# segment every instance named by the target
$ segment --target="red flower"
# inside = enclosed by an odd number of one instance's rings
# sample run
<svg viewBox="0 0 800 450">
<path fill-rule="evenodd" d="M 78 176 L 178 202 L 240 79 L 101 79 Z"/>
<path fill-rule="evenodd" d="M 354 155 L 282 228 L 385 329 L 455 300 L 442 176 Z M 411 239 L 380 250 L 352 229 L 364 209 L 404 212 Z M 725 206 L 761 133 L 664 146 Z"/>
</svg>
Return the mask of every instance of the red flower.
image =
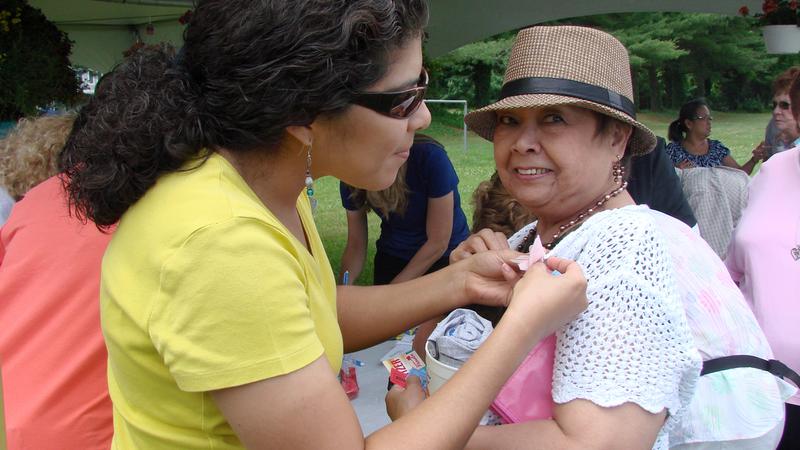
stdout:
<svg viewBox="0 0 800 450">
<path fill-rule="evenodd" d="M 767 15 L 777 10 L 778 8 L 778 4 L 777 0 L 765 0 L 762 8 L 765 15 Z"/>
<path fill-rule="evenodd" d="M 793 0 L 789 2 L 789 7 L 791 10 L 796 11 L 798 6 L 798 4 L 797 0 Z"/>
<path fill-rule="evenodd" d="M 749 14 L 749 9 L 745 4 L 745 6 L 740 7 L 738 11 L 741 16 L 748 16 Z"/>
</svg>

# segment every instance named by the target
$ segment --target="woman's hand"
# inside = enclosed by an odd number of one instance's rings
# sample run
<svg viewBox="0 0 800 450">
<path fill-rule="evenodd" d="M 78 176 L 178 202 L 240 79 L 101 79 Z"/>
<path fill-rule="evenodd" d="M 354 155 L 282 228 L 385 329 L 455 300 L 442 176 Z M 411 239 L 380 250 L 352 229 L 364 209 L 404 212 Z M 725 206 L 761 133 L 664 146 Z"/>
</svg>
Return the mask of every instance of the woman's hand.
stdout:
<svg viewBox="0 0 800 450">
<path fill-rule="evenodd" d="M 471 254 L 450 266 L 460 271 L 464 298 L 469 301 L 465 304 L 476 303 L 491 306 L 505 306 L 510 302 L 513 286 L 522 276 L 509 265 L 516 258 L 521 257 L 522 253 L 506 249 L 507 250 L 486 250 L 475 254 Z"/>
<path fill-rule="evenodd" d="M 752 152 L 752 158 L 756 161 L 760 161 L 764 159 L 766 155 L 766 145 L 764 141 L 762 141 Z"/>
<path fill-rule="evenodd" d="M 693 168 L 696 166 L 689 160 L 683 160 L 676 165 L 677 168 L 682 169 L 688 169 Z"/>
<path fill-rule="evenodd" d="M 549 335 L 565 324 L 573 319 L 589 305 L 586 296 L 587 282 L 579 265 L 573 261 L 556 257 L 551 257 L 546 259 L 544 263 L 537 263 L 531 267 L 514 288 L 511 302 L 503 320 L 507 317 L 512 320 L 519 319 L 524 320 L 523 324 L 537 323 L 543 325 L 543 336 Z M 553 270 L 560 273 L 554 275 Z"/>
<path fill-rule="evenodd" d="M 387 394 L 385 400 L 387 413 L 393 422 L 395 421 L 423 402 L 426 398 L 426 394 L 422 387 L 418 377 L 411 375 L 405 380 L 407 384 L 406 388 L 402 388 L 394 384 Z"/>
<path fill-rule="evenodd" d="M 456 247 L 451 253 L 449 259 L 450 264 L 460 261 L 474 254 L 484 252 L 490 250 L 502 250 L 509 249 L 508 241 L 503 233 L 493 231 L 486 228 L 470 236 Z"/>
</svg>

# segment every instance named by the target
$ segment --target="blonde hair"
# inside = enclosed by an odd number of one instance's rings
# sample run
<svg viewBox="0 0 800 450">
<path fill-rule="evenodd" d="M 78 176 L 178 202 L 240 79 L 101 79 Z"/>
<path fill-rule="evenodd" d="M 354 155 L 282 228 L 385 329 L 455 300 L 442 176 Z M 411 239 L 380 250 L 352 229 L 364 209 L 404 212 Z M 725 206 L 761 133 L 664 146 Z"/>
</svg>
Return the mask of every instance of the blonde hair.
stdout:
<svg viewBox="0 0 800 450">
<path fill-rule="evenodd" d="M 384 217 L 388 217 L 391 212 L 401 216 L 404 214 L 407 206 L 409 189 L 406 182 L 407 164 L 407 160 L 401 167 L 393 184 L 389 187 L 380 191 L 367 191 L 350 187 L 350 198 L 352 202 L 360 208 L 371 208 L 380 212 Z M 414 144 L 423 143 L 433 143 L 441 147 L 444 147 L 439 142 L 426 135 L 419 134 L 414 137 Z"/>
<path fill-rule="evenodd" d="M 58 155 L 64 146 L 75 119 L 75 114 L 64 114 L 62 115 L 20 119 L 15 128 L 4 138 L 0 140 L 0 185 L 4 186 L 10 195 L 17 200 L 24 196 L 31 188 L 48 178 L 58 173 Z"/>
<path fill-rule="evenodd" d="M 472 200 L 474 207 L 472 232 L 476 232 L 485 228 L 500 232 L 509 237 L 521 228 L 535 220 L 535 216 L 510 195 L 502 184 L 496 170 L 491 178 L 480 183 L 473 194 Z"/>
<path fill-rule="evenodd" d="M 408 189 L 406 181 L 407 165 L 407 160 L 400 168 L 393 184 L 386 189 L 379 191 L 365 191 L 365 203 L 374 209 L 381 211 L 385 218 L 392 212 L 401 216 L 404 215 L 407 206 L 408 198 Z"/>
</svg>

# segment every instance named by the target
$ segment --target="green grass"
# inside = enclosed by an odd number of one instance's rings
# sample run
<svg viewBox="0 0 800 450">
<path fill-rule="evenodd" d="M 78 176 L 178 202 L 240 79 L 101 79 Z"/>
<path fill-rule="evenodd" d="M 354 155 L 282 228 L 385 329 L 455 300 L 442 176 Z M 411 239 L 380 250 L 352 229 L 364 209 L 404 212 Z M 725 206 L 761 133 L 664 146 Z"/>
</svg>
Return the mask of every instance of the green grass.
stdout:
<svg viewBox="0 0 800 450">
<path fill-rule="evenodd" d="M 479 183 L 490 176 L 494 169 L 491 144 L 474 134 L 468 133 L 468 151 L 463 151 L 463 134 L 460 128 L 440 124 L 445 123 L 453 124 L 452 120 L 438 121 L 434 116 L 434 123 L 425 133 L 440 141 L 446 148 L 460 179 L 459 189 L 462 200 L 462 207 L 471 223 L 472 209 L 471 200 L 472 192 Z M 338 180 L 329 177 L 316 181 L 315 188 L 318 203 L 315 219 L 334 272 L 338 273 L 341 254 L 346 243 L 347 234 L 345 213 L 339 200 Z M 769 113 L 714 113 L 714 120 L 712 138 L 719 140 L 730 148 L 735 159 L 740 163 L 744 163 L 750 156 L 751 151 L 764 138 L 764 130 L 770 117 Z M 642 113 L 638 118 L 658 135 L 666 137 L 668 124 L 678 115 L 674 111 L 663 113 Z M 356 282 L 360 284 L 370 284 L 372 279 L 372 261 L 375 249 L 374 244 L 379 232 L 379 221 L 374 214 L 370 214 L 370 245 L 364 271 Z"/>
</svg>

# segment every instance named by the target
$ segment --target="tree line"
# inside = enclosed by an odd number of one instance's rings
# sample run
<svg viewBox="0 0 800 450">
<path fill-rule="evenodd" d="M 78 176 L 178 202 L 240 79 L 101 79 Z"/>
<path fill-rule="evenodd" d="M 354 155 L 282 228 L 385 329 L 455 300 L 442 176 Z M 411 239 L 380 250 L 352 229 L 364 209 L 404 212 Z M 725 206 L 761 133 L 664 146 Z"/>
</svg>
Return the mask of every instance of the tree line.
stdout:
<svg viewBox="0 0 800 450">
<path fill-rule="evenodd" d="M 696 97 L 706 97 L 716 110 L 737 111 L 765 111 L 771 99 L 771 83 L 775 76 L 790 66 L 800 64 L 800 55 L 767 55 L 760 31 L 755 27 L 751 18 L 703 14 L 673 13 L 627 13 L 599 15 L 556 21 L 550 24 L 571 24 L 593 26 L 610 32 L 623 42 L 629 50 L 637 105 L 644 110 L 678 109 L 683 102 Z M 72 45 L 67 36 L 25 0 L 5 0 L 0 7 L 0 120 L 14 120 L 52 102 L 71 104 L 80 98 L 79 84 L 69 64 L 68 56 Z M 516 29 L 467 45 L 438 58 L 426 60 L 426 64 L 432 74 L 429 98 L 466 99 L 471 108 L 483 106 L 496 99 L 502 84 L 503 74 Z"/>
<path fill-rule="evenodd" d="M 635 103 L 643 110 L 677 109 L 691 98 L 706 97 L 717 111 L 766 111 L 771 100 L 771 84 L 776 75 L 791 66 L 800 64 L 800 55 L 768 55 L 760 32 L 749 18 L 708 14 L 672 13 L 626 13 L 591 16 L 555 21 L 547 24 L 570 24 L 591 26 L 602 29 L 616 36 L 629 50 L 634 88 Z M 426 61 L 433 75 L 428 98 L 466 99 L 472 109 L 495 101 L 501 87 L 505 67 L 516 29 L 460 48 L 440 57 Z"/>
</svg>

